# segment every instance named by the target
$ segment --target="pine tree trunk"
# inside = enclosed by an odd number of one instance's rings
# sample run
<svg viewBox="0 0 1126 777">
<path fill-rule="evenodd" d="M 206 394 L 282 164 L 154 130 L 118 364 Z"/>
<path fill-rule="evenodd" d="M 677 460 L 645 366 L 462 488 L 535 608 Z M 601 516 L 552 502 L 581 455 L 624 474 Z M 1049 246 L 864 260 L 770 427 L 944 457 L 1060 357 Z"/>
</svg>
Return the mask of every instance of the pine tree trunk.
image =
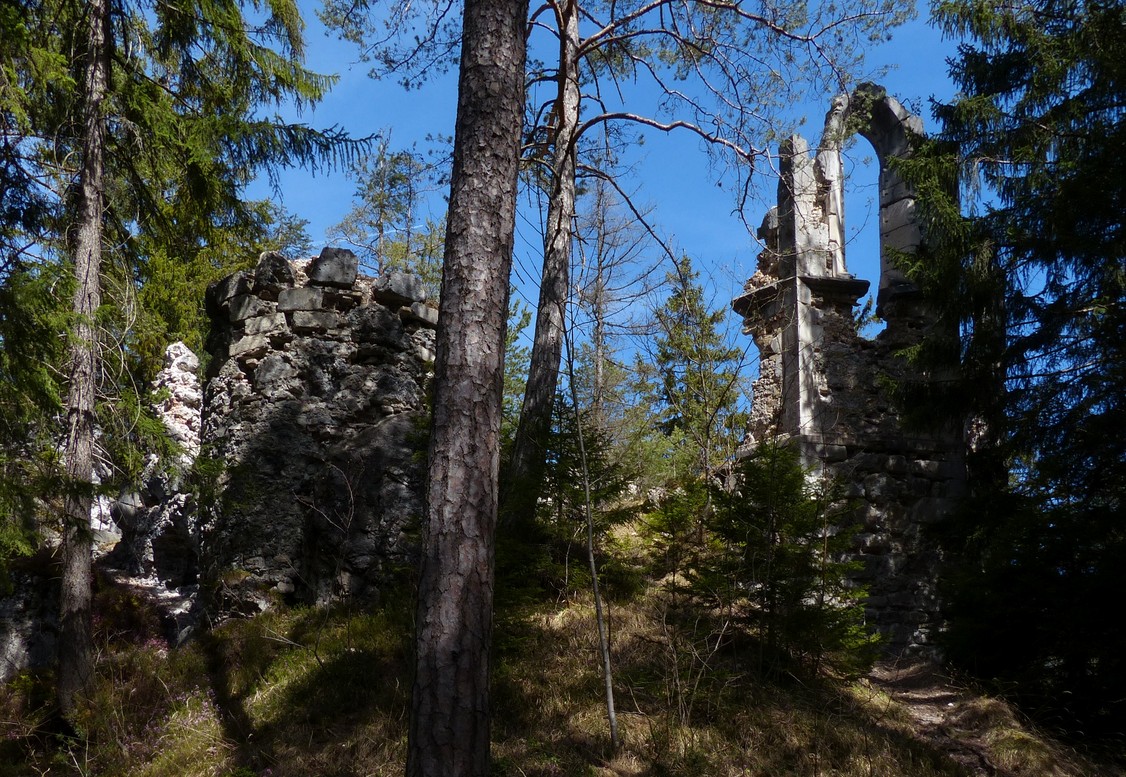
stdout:
<svg viewBox="0 0 1126 777">
<path fill-rule="evenodd" d="M 575 216 L 576 161 L 580 98 L 578 75 L 579 21 L 577 0 L 562 0 L 556 4 L 559 13 L 560 45 L 560 63 L 552 173 L 552 188 L 548 206 L 547 229 L 544 240 L 544 260 L 528 378 L 511 460 L 506 475 L 505 522 L 518 525 L 533 518 L 545 460 L 545 441 L 549 432 L 562 354 L 563 316 L 569 285 L 573 224 Z"/>
<path fill-rule="evenodd" d="M 469 0 L 465 6 L 458 107 L 436 359 L 427 510 L 423 533 L 416 627 L 416 670 L 412 698 L 407 770 L 409 777 L 485 777 L 489 770 L 489 673 L 504 347 L 524 93 L 527 0 Z"/>
<path fill-rule="evenodd" d="M 92 494 L 95 399 L 99 355 L 94 317 L 100 304 L 100 276 L 104 180 L 105 125 L 101 108 L 106 95 L 108 71 L 106 31 L 108 27 L 108 0 L 88 0 L 87 62 L 84 89 L 84 120 L 77 208 L 79 217 L 75 241 L 76 286 L 73 303 L 74 321 L 71 336 L 66 439 L 64 453 L 68 483 L 65 506 L 57 686 L 57 700 L 63 717 L 72 719 L 79 698 L 92 679 L 91 616 L 91 562 L 92 540 L 90 526 Z"/>
</svg>

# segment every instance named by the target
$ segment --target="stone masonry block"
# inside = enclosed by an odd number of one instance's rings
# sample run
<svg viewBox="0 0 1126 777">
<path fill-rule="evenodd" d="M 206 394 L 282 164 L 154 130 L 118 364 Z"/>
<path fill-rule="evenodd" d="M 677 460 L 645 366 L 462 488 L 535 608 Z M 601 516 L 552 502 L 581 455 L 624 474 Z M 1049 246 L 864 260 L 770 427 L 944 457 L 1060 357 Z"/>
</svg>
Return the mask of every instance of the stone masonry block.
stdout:
<svg viewBox="0 0 1126 777">
<path fill-rule="evenodd" d="M 919 523 L 933 523 L 941 521 L 951 515 L 955 506 L 955 502 L 949 499 L 937 498 L 925 498 L 917 501 L 910 509 L 909 520 Z"/>
<path fill-rule="evenodd" d="M 362 295 L 359 291 L 325 288 L 324 298 L 324 303 L 325 307 L 346 313 L 362 303 Z"/>
<path fill-rule="evenodd" d="M 307 311 L 299 310 L 292 312 L 291 317 L 292 328 L 298 333 L 324 332 L 337 326 L 339 322 L 339 315 L 333 311 Z"/>
<path fill-rule="evenodd" d="M 916 474 L 927 478 L 936 479 L 941 477 L 943 462 L 930 459 L 917 459 L 912 462 L 911 471 Z"/>
<path fill-rule="evenodd" d="M 314 311 L 322 309 L 324 305 L 324 298 L 323 291 L 319 289 L 307 287 L 303 288 L 291 288 L 282 290 L 278 298 L 278 312 L 305 311 Z"/>
<path fill-rule="evenodd" d="M 282 288 L 292 287 L 295 282 L 295 276 L 291 265 L 287 259 L 278 252 L 268 251 L 261 254 L 254 271 L 254 291 L 275 300 Z"/>
<path fill-rule="evenodd" d="M 230 356 L 240 359 L 257 358 L 265 354 L 269 349 L 269 342 L 268 338 L 262 335 L 248 335 L 232 343 L 229 350 Z"/>
<path fill-rule="evenodd" d="M 881 244 L 885 250 L 914 251 L 922 242 L 920 227 L 912 222 L 894 227 L 890 227 L 886 230 L 881 230 Z"/>
<path fill-rule="evenodd" d="M 351 250 L 328 247 L 322 250 L 321 254 L 310 262 L 306 269 L 310 284 L 328 286 L 340 288 L 351 288 L 357 279 L 358 269 L 358 258 Z"/>
<path fill-rule="evenodd" d="M 216 308 L 223 309 L 234 296 L 250 293 L 251 281 L 246 272 L 237 272 L 209 286 L 207 293 L 208 302 Z"/>
<path fill-rule="evenodd" d="M 821 460 L 829 462 L 837 462 L 844 461 L 847 457 L 847 450 L 846 446 L 833 444 L 819 443 L 814 446 L 814 453 Z"/>
<path fill-rule="evenodd" d="M 905 198 L 880 208 L 879 215 L 881 232 L 886 233 L 906 225 L 916 225 L 916 207 L 914 198 Z"/>
<path fill-rule="evenodd" d="M 272 304 L 253 294 L 245 294 L 234 297 L 230 300 L 229 317 L 232 322 L 237 322 L 272 312 Z"/>
<path fill-rule="evenodd" d="M 287 327 L 285 315 L 282 313 L 270 313 L 268 314 L 250 318 L 245 321 L 244 328 L 245 334 L 250 335 L 268 335 L 284 331 Z"/>
<path fill-rule="evenodd" d="M 407 273 L 391 272 L 378 277 L 373 284 L 372 291 L 373 298 L 381 302 L 392 305 L 409 305 L 415 302 L 424 302 L 426 297 L 422 282 L 415 276 Z"/>
<path fill-rule="evenodd" d="M 893 204 L 901 200 L 916 197 L 913 189 L 905 182 L 897 176 L 887 175 L 880 183 L 880 206 L 885 207 Z"/>
<path fill-rule="evenodd" d="M 888 456 L 886 466 L 887 471 L 894 474 L 906 474 L 909 470 L 909 465 L 905 456 L 896 454 Z"/>
<path fill-rule="evenodd" d="M 438 311 L 422 302 L 416 302 L 407 307 L 401 308 L 400 315 L 406 320 L 414 320 L 430 327 L 436 327 L 438 320 Z"/>
<path fill-rule="evenodd" d="M 282 385 L 294 380 L 299 373 L 281 354 L 273 353 L 264 358 L 257 368 L 254 377 L 256 387 L 260 390 L 271 389 L 277 386 Z"/>
</svg>

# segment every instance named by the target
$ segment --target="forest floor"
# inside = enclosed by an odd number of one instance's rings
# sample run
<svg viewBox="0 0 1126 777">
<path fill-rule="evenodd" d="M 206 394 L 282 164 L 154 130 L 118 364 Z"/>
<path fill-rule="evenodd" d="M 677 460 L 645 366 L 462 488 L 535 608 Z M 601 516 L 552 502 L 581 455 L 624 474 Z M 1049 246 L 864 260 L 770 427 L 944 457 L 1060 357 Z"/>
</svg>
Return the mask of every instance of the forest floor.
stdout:
<svg viewBox="0 0 1126 777">
<path fill-rule="evenodd" d="M 764 670 L 756 640 L 680 605 L 665 584 L 642 579 L 639 587 L 608 601 L 621 747 L 610 746 L 593 608 L 587 594 L 517 599 L 499 607 L 494 639 L 492 777 L 1125 777 L 1123 769 L 1093 759 L 1041 731 L 1013 706 L 925 662 L 882 662 L 860 677 L 784 663 Z M 50 725 L 50 674 L 25 673 L 0 688 L 0 777 L 75 775 L 86 777 L 366 777 L 403 774 L 409 711 L 412 610 L 408 593 L 388 597 L 381 607 L 283 608 L 247 619 L 232 619 L 178 648 L 169 646 L 151 592 L 107 578 L 96 599 L 97 678 L 81 717 L 82 738 L 60 738 Z"/>
<path fill-rule="evenodd" d="M 990 762 L 990 750 L 980 731 L 955 728 L 950 725 L 976 698 L 965 690 L 958 688 L 931 663 L 920 661 L 885 661 L 874 666 L 868 676 L 869 682 L 903 707 L 914 724 L 917 736 L 942 752 L 975 775 L 998 775 L 998 768 Z"/>
</svg>

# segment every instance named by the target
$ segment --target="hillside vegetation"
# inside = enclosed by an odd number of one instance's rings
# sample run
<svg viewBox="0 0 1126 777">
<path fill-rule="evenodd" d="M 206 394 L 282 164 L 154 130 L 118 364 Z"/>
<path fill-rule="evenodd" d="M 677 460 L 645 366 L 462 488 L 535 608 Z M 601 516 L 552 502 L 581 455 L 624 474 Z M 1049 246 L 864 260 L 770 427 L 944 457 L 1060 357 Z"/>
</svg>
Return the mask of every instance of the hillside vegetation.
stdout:
<svg viewBox="0 0 1126 777">
<path fill-rule="evenodd" d="M 633 548 L 608 579 L 611 597 L 608 610 L 622 748 L 610 752 L 592 601 L 579 590 L 552 598 L 502 586 L 495 642 L 493 681 L 493 774 L 502 777 L 645 775 L 836 775 L 840 777 L 998 775 L 1114 775 L 1120 771 L 1096 765 L 1030 727 L 1004 702 L 956 689 L 929 672 L 879 665 L 871 675 L 850 676 L 779 659 L 763 660 L 761 645 L 714 613 L 685 606 L 682 591 L 668 575 L 657 580 L 647 547 Z M 227 622 L 178 650 L 167 647 L 157 615 L 140 595 L 102 580 L 97 599 L 97 691 L 81 713 L 82 737 L 63 736 L 49 717 L 50 677 L 25 674 L 3 690 L 0 702 L 5 734 L 0 742 L 0 776 L 63 774 L 134 777 L 271 777 L 401 775 L 404 767 L 410 687 L 411 595 L 405 586 L 377 607 L 285 610 Z"/>
</svg>

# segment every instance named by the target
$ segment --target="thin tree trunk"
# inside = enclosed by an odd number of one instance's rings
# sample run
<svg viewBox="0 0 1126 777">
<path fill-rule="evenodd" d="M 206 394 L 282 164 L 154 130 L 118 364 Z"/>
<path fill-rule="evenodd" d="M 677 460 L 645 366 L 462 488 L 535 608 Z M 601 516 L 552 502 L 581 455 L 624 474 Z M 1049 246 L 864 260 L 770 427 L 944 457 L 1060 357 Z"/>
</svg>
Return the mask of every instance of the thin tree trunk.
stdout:
<svg viewBox="0 0 1126 777">
<path fill-rule="evenodd" d="M 587 535 L 587 550 L 589 569 L 591 575 L 592 587 L 603 677 L 604 693 L 612 750 L 616 751 L 620 745 L 613 688 L 613 679 L 609 641 L 601 598 L 594 548 L 594 527 L 589 468 L 582 425 L 582 419 L 575 383 L 573 359 L 573 350 L 568 347 L 568 379 L 575 418 L 577 441 L 579 447 L 582 483 L 584 492 L 584 513 Z"/>
<path fill-rule="evenodd" d="M 560 61 L 551 185 L 544 248 L 544 261 L 528 377 L 511 459 L 506 476 L 505 518 L 508 523 L 519 525 L 533 518 L 545 461 L 545 441 L 549 432 L 562 354 L 564 308 L 569 288 L 572 236 L 575 213 L 576 161 L 580 98 L 578 75 L 579 11 L 577 0 L 560 0 L 556 5 L 560 33 Z"/>
<path fill-rule="evenodd" d="M 73 302 L 74 323 L 71 335 L 66 437 L 64 454 L 68 483 L 66 494 L 62 552 L 63 560 L 57 682 L 57 698 L 61 714 L 72 720 L 80 695 L 88 688 L 92 675 L 91 618 L 91 563 L 92 541 L 90 522 L 92 496 L 95 398 L 99 357 L 94 317 L 100 304 L 100 277 L 104 180 L 105 125 L 101 110 L 107 90 L 108 68 L 107 50 L 108 0 L 87 0 L 87 63 L 85 77 L 83 143 L 77 207 L 79 218 L 75 240 L 76 285 Z"/>
<path fill-rule="evenodd" d="M 406 774 L 412 777 L 485 777 L 489 770 L 489 674 L 504 347 L 524 95 L 527 0 L 469 0 L 465 4 L 458 107 L 436 359 L 426 521 L 424 525 L 416 623 L 416 670 L 413 688 Z"/>
<path fill-rule="evenodd" d="M 604 695 L 607 712 L 612 751 L 616 751 L 620 746 L 613 686 L 613 677 L 609 641 L 598 581 L 598 575 L 594 550 L 593 518 L 590 497 L 589 475 L 585 463 L 585 450 L 583 450 L 583 470 L 585 498 L 585 513 L 587 528 L 587 547 L 589 567 L 592 578 L 592 590 L 595 607 L 596 620 L 603 674 Z M 580 448 L 583 449 L 582 431 L 578 431 Z"/>
</svg>

